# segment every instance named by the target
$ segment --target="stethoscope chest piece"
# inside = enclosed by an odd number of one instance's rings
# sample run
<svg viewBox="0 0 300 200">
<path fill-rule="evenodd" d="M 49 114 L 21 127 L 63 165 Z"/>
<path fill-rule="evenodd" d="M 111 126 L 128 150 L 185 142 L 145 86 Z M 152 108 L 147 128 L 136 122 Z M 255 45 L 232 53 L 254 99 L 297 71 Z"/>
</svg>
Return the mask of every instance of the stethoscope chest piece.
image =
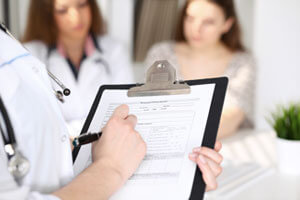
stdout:
<svg viewBox="0 0 300 200">
<path fill-rule="evenodd" d="M 30 164 L 28 160 L 28 159 L 25 158 L 20 151 L 16 150 L 15 151 L 14 155 L 12 155 L 8 162 L 8 170 L 13 176 L 16 180 L 21 180 L 29 172 L 30 168 Z"/>
</svg>

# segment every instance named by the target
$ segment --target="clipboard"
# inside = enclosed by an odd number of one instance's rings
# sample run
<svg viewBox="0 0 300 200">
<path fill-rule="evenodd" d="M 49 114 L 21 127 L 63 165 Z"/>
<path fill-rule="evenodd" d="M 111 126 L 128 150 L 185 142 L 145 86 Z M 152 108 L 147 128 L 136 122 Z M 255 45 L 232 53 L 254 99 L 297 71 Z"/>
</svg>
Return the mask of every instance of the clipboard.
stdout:
<svg viewBox="0 0 300 200">
<path fill-rule="evenodd" d="M 123 90 L 128 92 L 127 93 L 128 98 L 133 97 L 141 97 L 139 98 L 154 96 L 160 98 L 170 95 L 180 95 L 189 94 L 191 91 L 191 87 L 202 85 L 214 85 L 210 106 L 202 140 L 202 145 L 210 148 L 214 148 L 224 101 L 225 96 L 228 83 L 228 77 L 223 77 L 197 80 L 179 81 L 176 80 L 176 71 L 166 60 L 155 62 L 149 69 L 147 73 L 146 84 L 114 85 L 105 85 L 101 86 L 98 92 L 87 118 L 82 129 L 81 134 L 85 133 L 88 131 L 99 105 L 105 91 Z M 198 167 L 196 167 L 190 195 L 189 199 L 191 200 L 202 199 L 205 191 L 205 184 L 202 178 L 202 174 Z M 73 163 L 75 161 L 80 149 L 80 147 L 73 149 Z"/>
</svg>

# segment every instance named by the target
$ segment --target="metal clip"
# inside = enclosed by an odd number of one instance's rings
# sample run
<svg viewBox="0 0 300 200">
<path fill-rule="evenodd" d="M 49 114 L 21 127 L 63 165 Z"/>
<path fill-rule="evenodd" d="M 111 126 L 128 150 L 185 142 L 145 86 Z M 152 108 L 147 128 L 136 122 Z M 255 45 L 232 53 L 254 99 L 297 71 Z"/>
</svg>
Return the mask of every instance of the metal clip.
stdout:
<svg viewBox="0 0 300 200">
<path fill-rule="evenodd" d="M 162 61 L 157 61 L 148 69 L 147 74 L 146 82 L 144 85 L 140 86 L 134 87 L 128 90 L 128 94 L 127 92 L 128 97 L 147 96 L 155 96 L 170 95 L 189 94 L 190 92 L 190 86 L 185 83 L 180 82 L 176 80 L 176 71 L 174 67 L 167 61 L 165 60 L 160 60 Z"/>
</svg>

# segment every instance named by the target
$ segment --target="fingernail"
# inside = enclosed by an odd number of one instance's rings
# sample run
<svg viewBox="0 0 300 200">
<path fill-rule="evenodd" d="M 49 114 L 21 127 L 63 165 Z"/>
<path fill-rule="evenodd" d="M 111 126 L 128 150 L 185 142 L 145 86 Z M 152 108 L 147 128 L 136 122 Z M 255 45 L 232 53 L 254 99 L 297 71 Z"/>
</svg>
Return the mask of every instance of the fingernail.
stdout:
<svg viewBox="0 0 300 200">
<path fill-rule="evenodd" d="M 194 147 L 193 152 L 200 152 L 201 148 L 195 148 Z"/>
<path fill-rule="evenodd" d="M 205 158 L 203 157 L 205 156 L 199 155 L 199 159 L 201 163 L 206 164 L 207 163 Z"/>
</svg>

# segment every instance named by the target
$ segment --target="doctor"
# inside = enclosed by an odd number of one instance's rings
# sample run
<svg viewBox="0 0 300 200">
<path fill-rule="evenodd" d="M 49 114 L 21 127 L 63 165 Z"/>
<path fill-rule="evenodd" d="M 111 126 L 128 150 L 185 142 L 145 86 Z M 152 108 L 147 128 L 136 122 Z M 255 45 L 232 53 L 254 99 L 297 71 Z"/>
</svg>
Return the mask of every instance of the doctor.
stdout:
<svg viewBox="0 0 300 200">
<path fill-rule="evenodd" d="M 97 199 L 107 199 L 122 186 L 138 167 L 146 152 L 146 146 L 139 134 L 134 129 L 136 122 L 136 117 L 128 114 L 128 106 L 124 105 L 117 108 L 105 127 L 101 139 L 93 144 L 93 162 L 88 168 L 75 178 L 73 174 L 71 151 L 65 124 L 52 90 L 45 66 L 24 49 L 21 45 L 0 30 L 0 99 L 1 103 L 0 122 L 0 138 L 0 193 L 0 199 L 32 199 L 37 200 L 41 199 L 56 200 L 60 199 L 69 200 L 84 199 L 88 200 Z M 218 153 L 221 147 L 217 142 L 215 149 L 197 148 L 190 155 L 190 159 L 199 165 L 208 190 L 217 188 L 216 178 L 221 171 L 220 163 L 223 157 Z M 30 162 L 30 170 L 21 177 L 13 176 L 8 165 L 11 161 L 11 156 L 14 151 L 19 151 Z M 3 119 L 7 111 L 10 123 Z M 11 134 L 16 138 L 14 143 Z M 19 168 L 22 173 L 26 170 Z M 10 125 L 14 129 L 9 129 Z"/>
<path fill-rule="evenodd" d="M 77 120 L 85 119 L 99 88 L 103 84 L 112 84 L 133 83 L 133 73 L 129 61 L 129 57 L 127 53 L 120 44 L 104 34 L 104 23 L 101 17 L 99 9 L 95 0 L 31 0 L 24 40 L 26 46 L 31 53 L 45 63 L 49 71 L 65 83 L 72 91 L 71 95 L 65 98 L 65 103 L 61 105 L 63 115 L 67 122 L 80 128 L 83 126 Z M 81 130 L 75 129 L 76 134 Z M 54 83 L 52 87 L 58 87 Z"/>
<path fill-rule="evenodd" d="M 128 107 L 124 105 L 117 108 L 112 117 L 103 131 L 103 137 L 93 145 L 93 164 L 81 174 L 74 179 L 73 175 L 71 150 L 65 123 L 52 89 L 44 65 L 27 52 L 22 46 L 0 30 L 0 100 L 5 109 L 1 107 L 0 122 L 0 199 L 19 199 L 46 199 L 50 200 L 65 199 L 107 199 L 130 177 L 145 155 L 146 145 L 134 128 L 136 121 L 135 116 L 128 115 Z M 20 151 L 28 160 L 30 164 L 30 171 L 22 178 L 15 177 L 9 172 L 8 163 L 8 156 L 12 149 Z M 6 110 L 14 131 L 9 131 L 7 123 L 4 123 L 4 114 Z M 15 144 L 11 138 L 12 132 L 16 140 Z"/>
</svg>

